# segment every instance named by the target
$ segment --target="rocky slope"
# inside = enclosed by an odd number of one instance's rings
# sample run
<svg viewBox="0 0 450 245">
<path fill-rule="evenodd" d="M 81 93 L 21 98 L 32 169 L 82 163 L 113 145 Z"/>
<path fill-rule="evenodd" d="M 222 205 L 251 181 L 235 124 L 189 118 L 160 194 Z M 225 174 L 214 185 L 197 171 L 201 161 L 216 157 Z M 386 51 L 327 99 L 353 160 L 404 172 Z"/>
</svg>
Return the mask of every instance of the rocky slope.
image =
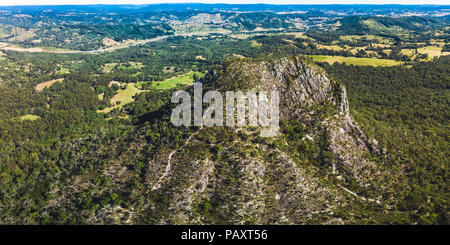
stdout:
<svg viewBox="0 0 450 245">
<path fill-rule="evenodd" d="M 374 223 L 379 222 L 374 214 L 369 216 L 364 212 L 389 213 L 391 198 L 385 178 L 392 174 L 376 160 L 383 157 L 375 142 L 368 140 L 350 116 L 345 88 L 337 82 L 331 79 L 318 67 L 299 56 L 274 60 L 237 59 L 226 63 L 207 73 L 201 80 L 205 90 L 233 91 L 240 90 L 245 91 L 252 90 L 261 91 L 278 90 L 280 94 L 280 133 L 274 138 L 260 138 L 258 128 L 250 127 L 177 128 L 171 125 L 168 118 L 172 105 L 167 105 L 161 109 L 162 116 L 153 119 L 137 129 L 132 135 L 116 137 L 107 145 L 95 146 L 95 139 L 88 154 L 109 163 L 99 164 L 97 168 L 67 179 L 66 189 L 54 189 L 55 198 L 49 202 L 48 209 L 63 209 L 78 213 L 86 223 L 159 224 L 321 224 Z M 149 134 L 151 125 L 160 128 L 162 124 L 167 130 Z M 81 154 L 71 158 L 78 163 L 86 156 Z M 123 202 L 102 202 L 106 198 L 110 200 L 127 200 Z M 141 162 L 139 167 L 129 163 Z M 152 144 L 155 139 L 164 143 Z M 110 157 L 111 152 L 116 152 L 117 156 Z M 96 182 L 93 176 L 100 180 Z"/>
</svg>

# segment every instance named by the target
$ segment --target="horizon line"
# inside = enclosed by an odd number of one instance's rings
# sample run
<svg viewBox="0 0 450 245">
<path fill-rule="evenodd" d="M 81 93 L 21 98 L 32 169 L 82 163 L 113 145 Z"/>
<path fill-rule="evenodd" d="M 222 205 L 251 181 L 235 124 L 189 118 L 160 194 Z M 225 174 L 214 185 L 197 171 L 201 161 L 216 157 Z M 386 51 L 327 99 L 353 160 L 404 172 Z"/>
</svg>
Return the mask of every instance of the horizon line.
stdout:
<svg viewBox="0 0 450 245">
<path fill-rule="evenodd" d="M 157 5 L 161 5 L 165 4 L 170 5 L 196 4 L 213 5 L 257 5 L 280 6 L 284 5 L 289 6 L 315 6 L 319 5 L 328 6 L 362 5 L 383 6 L 450 6 L 450 4 L 441 4 L 437 3 L 431 4 L 408 4 L 402 3 L 404 4 L 368 3 L 318 3 L 314 4 L 298 3 L 290 4 L 292 3 L 215 3 L 193 2 L 179 2 L 175 3 L 165 2 L 161 2 L 159 3 L 111 3 L 75 4 L 30 4 L 4 5 L 0 4 L 0 7 L 13 7 L 36 6 L 101 6 L 111 6 L 130 5 L 134 6 Z"/>
</svg>

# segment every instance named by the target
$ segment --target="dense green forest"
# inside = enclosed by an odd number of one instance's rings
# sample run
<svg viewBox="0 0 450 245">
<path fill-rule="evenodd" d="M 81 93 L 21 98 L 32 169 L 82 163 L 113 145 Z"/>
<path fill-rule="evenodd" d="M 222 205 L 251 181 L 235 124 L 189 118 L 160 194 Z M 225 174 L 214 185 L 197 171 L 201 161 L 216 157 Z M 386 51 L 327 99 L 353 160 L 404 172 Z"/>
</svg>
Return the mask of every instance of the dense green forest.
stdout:
<svg viewBox="0 0 450 245">
<path fill-rule="evenodd" d="M 182 138 L 183 131 L 154 121 L 155 115 L 161 114 L 170 97 L 170 93 L 154 91 L 139 94 L 134 103 L 124 106 L 123 111 L 133 117 L 132 123 L 121 119 L 104 120 L 103 116 L 94 111 L 102 105 L 95 92 L 90 88 L 91 82 L 78 77 L 75 83 L 68 80 L 37 95 L 24 88 L 20 89 L 4 87 L 1 91 L 3 102 L 0 144 L 2 163 L 2 208 L 6 213 L 3 222 L 17 221 L 42 223 L 77 222 L 77 217 L 60 210 L 41 212 L 52 195 L 49 190 L 70 180 L 74 174 L 99 170 L 118 155 L 124 156 L 129 149 L 120 148 L 101 156 L 95 155 L 92 147 L 102 147 L 124 141 L 133 142 L 133 132 L 145 130 L 148 155 L 156 145 L 167 144 L 169 148 Z M 324 68 L 334 77 L 345 84 L 348 90 L 352 114 L 367 134 L 377 139 L 380 146 L 387 151 L 389 166 L 404 170 L 404 175 L 400 176 L 397 195 L 401 198 L 397 208 L 406 213 L 405 220 L 396 222 L 429 224 L 436 223 L 447 223 L 447 204 L 448 192 L 446 183 L 448 158 L 448 146 L 449 58 L 443 57 L 432 62 L 415 64 L 410 68 L 403 67 L 381 68 L 323 64 Z M 112 202 L 127 203 L 128 197 L 110 197 L 100 198 L 98 203 L 86 197 L 80 200 L 81 209 Z M 129 155 L 130 168 L 139 176 L 139 169 L 135 165 L 152 155 L 143 156 Z M 29 113 L 32 107 L 39 120 L 19 122 L 15 117 Z M 139 178 L 132 180 L 139 186 Z M 50 109 L 46 109 L 45 103 L 51 104 Z"/>
<path fill-rule="evenodd" d="M 424 224 L 447 223 L 448 187 L 447 183 L 449 155 L 449 136 L 450 129 L 448 124 L 450 95 L 450 57 L 444 57 L 429 63 L 423 63 L 417 64 L 410 68 L 401 67 L 379 68 L 324 64 L 325 69 L 333 76 L 345 84 L 349 94 L 350 105 L 354 116 L 361 125 L 365 133 L 372 136 L 379 141 L 380 146 L 386 149 L 389 153 L 391 167 L 404 169 L 405 175 L 400 177 L 410 186 L 398 187 L 399 195 L 403 198 L 399 208 L 404 211 L 414 209 L 418 212 L 411 215 L 411 219 Z"/>
<path fill-rule="evenodd" d="M 350 8 L 326 6 L 319 12 L 314 5 L 302 11 L 293 6 L 267 11 L 265 4 L 252 6 L 262 12 L 249 11 L 245 5 L 223 6 L 224 11 L 212 11 L 206 6 L 193 4 L 197 9 L 186 11 L 185 5 L 132 8 L 120 6 L 105 6 L 95 14 L 89 13 L 97 9 L 88 6 L 65 9 L 61 7 L 5 7 L 0 19 L 0 224 L 94 224 L 104 222 L 104 213 L 125 212 L 122 223 L 155 224 L 166 218 L 167 223 L 187 223 L 171 217 L 174 211 L 170 206 L 191 180 L 181 173 L 193 173 L 192 179 L 201 179 L 195 166 L 175 165 L 174 181 L 153 192 L 151 184 L 159 178 L 153 172 L 163 172 L 167 156 L 177 155 L 177 163 L 216 161 L 217 165 L 213 176 L 226 176 L 209 199 L 198 200 L 191 212 L 202 214 L 200 218 L 210 223 L 229 223 L 227 215 L 221 211 L 222 204 L 233 199 L 220 193 L 247 194 L 238 181 L 245 177 L 237 160 L 258 157 L 268 162 L 277 162 L 276 151 L 287 151 L 296 161 L 297 166 L 325 186 L 349 188 L 358 195 L 386 199 L 384 204 L 364 202 L 350 195 L 338 201 L 345 207 L 332 215 L 351 224 L 448 224 L 448 200 L 450 69 L 448 17 L 436 16 L 441 7 L 405 7 L 370 9 L 360 5 Z M 171 97 L 174 91 L 182 88 L 190 91 L 193 81 L 214 81 L 215 74 L 207 71 L 235 72 L 228 65 L 249 62 L 266 61 L 302 55 L 303 64 L 317 64 L 335 83 L 344 85 L 348 95 L 351 116 L 380 152 L 367 154 L 367 158 L 387 173 L 383 180 L 362 186 L 349 178 L 342 181 L 332 171 L 330 167 L 338 161 L 330 149 L 330 134 L 323 129 L 322 120 L 338 112 L 331 101 L 316 105 L 308 123 L 304 124 L 295 119 L 281 121 L 281 138 L 269 140 L 239 131 L 220 128 L 199 129 L 175 127 L 170 123 Z M 217 84 L 208 84 L 212 90 L 217 86 L 245 88 L 244 84 L 222 80 Z M 291 173 L 281 172 L 264 180 L 276 186 L 276 179 Z M 405 16 L 420 10 L 423 16 Z M 256 224 L 255 220 L 248 218 L 244 224 Z M 312 224 L 323 222 L 319 216 Z M 236 200 L 237 204 L 250 201 Z M 187 145 L 188 139 L 196 142 Z"/>
</svg>

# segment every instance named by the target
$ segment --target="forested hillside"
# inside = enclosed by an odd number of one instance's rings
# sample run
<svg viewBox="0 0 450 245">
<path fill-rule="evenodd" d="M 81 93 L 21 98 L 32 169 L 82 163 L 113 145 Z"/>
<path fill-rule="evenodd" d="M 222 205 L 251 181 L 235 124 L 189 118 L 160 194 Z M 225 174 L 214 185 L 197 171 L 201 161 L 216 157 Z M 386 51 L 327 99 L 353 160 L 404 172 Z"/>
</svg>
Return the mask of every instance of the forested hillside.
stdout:
<svg viewBox="0 0 450 245">
<path fill-rule="evenodd" d="M 143 6 L 24 6 L 0 7 L 0 224 L 449 224 L 448 203 L 450 63 L 448 6 L 382 6 L 350 5 L 346 6 L 242 5 L 163 4 Z M 193 93 L 193 82 L 201 82 L 206 90 L 280 90 L 280 133 L 272 138 L 259 137 L 259 127 L 176 127 L 170 122 L 172 93 L 181 89 Z"/>
<path fill-rule="evenodd" d="M 392 167 L 404 169 L 405 173 L 403 181 L 409 182 L 409 186 L 401 186 L 398 193 L 404 199 L 398 207 L 405 212 L 413 207 L 418 208 L 413 217 L 426 224 L 447 222 L 448 188 L 447 184 L 449 155 L 448 155 L 450 130 L 448 122 L 449 115 L 450 83 L 450 58 L 446 57 L 429 63 L 417 64 L 410 68 L 399 67 L 387 68 L 377 68 L 340 65 L 324 66 L 328 72 L 346 85 L 353 114 L 366 133 L 379 141 L 379 146 L 386 150 L 389 154 Z"/>
</svg>

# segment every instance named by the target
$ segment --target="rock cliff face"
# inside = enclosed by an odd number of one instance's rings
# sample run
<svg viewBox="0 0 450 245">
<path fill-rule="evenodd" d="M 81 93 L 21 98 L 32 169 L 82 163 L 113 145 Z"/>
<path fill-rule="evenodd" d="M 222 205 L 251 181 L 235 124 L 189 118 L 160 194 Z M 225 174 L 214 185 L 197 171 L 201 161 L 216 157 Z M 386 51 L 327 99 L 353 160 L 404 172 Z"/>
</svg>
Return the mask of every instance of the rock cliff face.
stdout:
<svg viewBox="0 0 450 245">
<path fill-rule="evenodd" d="M 348 221 L 335 214 L 355 201 L 366 200 L 377 202 L 377 199 L 363 197 L 351 190 L 340 185 L 349 181 L 362 188 L 371 184 L 376 164 L 368 159 L 369 155 L 376 153 L 376 147 L 370 144 L 362 132 L 355 124 L 350 116 L 345 88 L 338 83 L 328 78 L 320 68 L 299 57 L 268 61 L 246 60 L 234 60 L 210 72 L 201 79 L 206 90 L 232 91 L 241 90 L 268 91 L 277 89 L 280 93 L 280 116 L 282 121 L 288 121 L 304 129 L 301 139 L 292 139 L 292 135 L 282 130 L 279 136 L 270 139 L 258 138 L 254 128 L 200 128 L 192 138 L 174 154 L 170 155 L 170 171 L 165 171 L 168 163 L 156 162 L 150 164 L 156 166 L 162 164 L 166 166 L 163 170 L 149 168 L 147 174 L 148 186 L 157 186 L 153 191 L 159 195 L 165 195 L 170 199 L 167 213 L 155 220 L 158 223 L 177 223 L 290 224 L 323 223 L 343 223 Z M 319 152 L 299 150 L 305 155 L 296 152 L 300 140 L 302 146 L 311 145 Z M 195 154 L 195 148 L 201 148 L 203 152 L 201 156 Z M 333 184 L 328 181 L 329 177 L 337 178 Z M 149 208 L 155 212 L 158 206 Z M 348 200 L 349 195 L 355 200 Z"/>
<path fill-rule="evenodd" d="M 71 210 L 88 223 L 98 224 L 328 224 L 378 222 L 365 214 L 367 205 L 380 212 L 389 212 L 388 196 L 384 191 L 383 178 L 388 175 L 375 161 L 379 154 L 377 147 L 369 142 L 350 116 L 345 88 L 327 76 L 323 70 L 301 57 L 292 57 L 273 60 L 236 59 L 217 67 L 205 75 L 201 80 L 205 92 L 209 90 L 228 91 L 263 91 L 278 90 L 280 94 L 280 130 L 277 136 L 269 138 L 261 138 L 257 127 L 190 127 L 183 130 L 170 124 L 169 119 L 171 104 L 163 108 L 164 113 L 156 113 L 158 122 L 165 127 L 157 135 L 150 122 L 136 130 L 132 135 L 113 138 L 109 145 L 96 146 L 89 154 L 109 164 L 98 163 L 100 167 L 70 178 L 67 190 L 51 190 L 55 194 L 49 208 Z M 86 190 L 96 199 L 84 200 Z M 117 205 L 115 201 L 104 202 L 108 200 L 126 200 L 126 204 Z M 109 152 L 117 152 L 118 157 L 108 158 Z M 72 157 L 77 161 L 84 158 L 80 155 Z M 93 175 L 101 182 L 102 186 L 96 183 Z M 80 213 L 79 207 L 88 207 Z M 158 139 L 156 146 L 151 139 Z M 134 162 L 142 162 L 138 168 Z"/>
<path fill-rule="evenodd" d="M 346 90 L 342 85 L 328 78 L 324 71 L 315 65 L 308 62 L 302 57 L 293 57 L 270 61 L 254 61 L 250 60 L 234 62 L 219 72 L 212 71 L 212 74 L 222 74 L 215 77 L 205 76 L 204 83 L 219 84 L 219 90 L 224 83 L 226 89 L 233 89 L 228 86 L 232 80 L 245 81 L 243 88 L 249 90 L 264 91 L 278 90 L 280 94 L 280 119 L 295 119 L 302 123 L 308 123 L 312 121 L 319 121 L 320 130 L 311 133 L 316 134 L 321 131 L 326 131 L 329 135 L 329 145 L 332 152 L 340 161 L 338 168 L 343 168 L 354 173 L 354 177 L 359 179 L 362 169 L 367 166 L 375 166 L 364 158 L 371 153 L 378 153 L 377 146 L 370 143 L 364 134 L 354 122 L 350 114 Z M 320 119 L 316 116 L 318 110 L 334 110 L 333 112 Z M 325 105 L 319 109 L 317 105 Z M 242 88 L 239 84 L 236 89 Z"/>
</svg>

